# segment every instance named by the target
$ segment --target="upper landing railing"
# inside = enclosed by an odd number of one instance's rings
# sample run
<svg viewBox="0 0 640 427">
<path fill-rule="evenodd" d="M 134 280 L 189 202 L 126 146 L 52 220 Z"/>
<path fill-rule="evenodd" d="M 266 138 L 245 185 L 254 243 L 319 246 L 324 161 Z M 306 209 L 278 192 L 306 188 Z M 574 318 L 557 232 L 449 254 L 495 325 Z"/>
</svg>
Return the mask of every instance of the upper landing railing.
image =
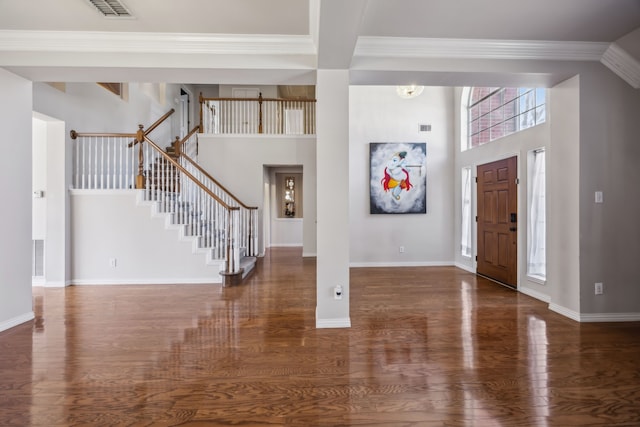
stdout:
<svg viewBox="0 0 640 427">
<path fill-rule="evenodd" d="M 200 128 L 202 133 L 217 134 L 238 134 L 315 135 L 316 129 L 316 100 L 294 100 L 270 98 L 263 98 L 261 93 L 259 98 L 205 98 L 200 94 Z"/>
</svg>

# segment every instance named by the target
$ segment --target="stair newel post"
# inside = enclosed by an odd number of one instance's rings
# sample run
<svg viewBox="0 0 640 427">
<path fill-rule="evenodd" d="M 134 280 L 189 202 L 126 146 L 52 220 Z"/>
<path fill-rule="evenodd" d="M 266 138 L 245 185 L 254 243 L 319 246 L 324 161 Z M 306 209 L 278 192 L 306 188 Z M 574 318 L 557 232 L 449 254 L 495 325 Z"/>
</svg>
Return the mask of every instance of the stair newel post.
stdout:
<svg viewBox="0 0 640 427">
<path fill-rule="evenodd" d="M 232 219 L 232 213 L 230 209 L 226 209 L 227 217 L 225 235 L 225 273 L 231 273 L 231 239 L 232 239 L 231 235 L 232 227 L 231 223 Z"/>
<path fill-rule="evenodd" d="M 200 132 L 204 132 L 203 123 L 204 105 L 204 100 L 202 94 L 202 92 L 200 92 L 199 97 L 200 113 L 199 118 L 200 116 L 199 127 Z"/>
<path fill-rule="evenodd" d="M 144 164 L 144 160 L 143 145 L 145 137 L 142 124 L 139 124 L 139 128 L 136 134 L 136 140 L 139 144 L 139 156 L 138 174 L 136 177 L 136 189 L 145 189 Z"/>
<path fill-rule="evenodd" d="M 262 108 L 263 100 L 262 94 L 260 91 L 258 100 L 259 104 L 259 120 L 258 133 L 262 134 L 263 132 L 263 112 Z"/>
<path fill-rule="evenodd" d="M 182 151 L 182 141 L 181 141 L 179 136 L 176 136 L 173 144 L 174 148 L 174 152 L 177 160 L 178 159 L 179 159 L 181 155 Z"/>
</svg>

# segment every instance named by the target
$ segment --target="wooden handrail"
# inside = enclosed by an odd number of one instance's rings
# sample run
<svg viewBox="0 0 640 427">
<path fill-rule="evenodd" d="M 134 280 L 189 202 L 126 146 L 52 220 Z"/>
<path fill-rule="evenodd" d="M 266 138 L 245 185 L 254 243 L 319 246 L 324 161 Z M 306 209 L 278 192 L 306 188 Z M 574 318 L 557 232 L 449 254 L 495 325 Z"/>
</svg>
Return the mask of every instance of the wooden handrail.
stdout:
<svg viewBox="0 0 640 427">
<path fill-rule="evenodd" d="M 75 140 L 79 137 L 119 137 L 134 138 L 138 135 L 136 133 L 130 134 L 132 133 L 80 133 L 74 130 L 70 130 L 70 137 Z"/>
<path fill-rule="evenodd" d="M 180 155 L 183 157 L 200 172 L 217 185 L 222 190 L 226 193 L 235 201 L 244 208 L 248 210 L 257 210 L 259 207 L 251 207 L 246 205 L 227 189 L 216 180 L 204 169 L 197 163 L 184 153 Z"/>
<path fill-rule="evenodd" d="M 301 102 L 316 103 L 317 101 L 316 99 L 308 100 L 303 100 L 282 98 L 219 98 L 221 97 L 210 98 L 200 97 L 201 102 L 208 101 L 258 101 L 262 99 L 262 101 L 270 101 L 293 102 Z"/>
<path fill-rule="evenodd" d="M 175 109 L 172 108 L 166 113 L 150 126 L 149 126 L 145 132 L 144 131 L 145 136 L 147 135 L 160 125 L 160 124 L 175 112 Z"/>
<path fill-rule="evenodd" d="M 157 151 L 168 161 L 175 167 L 183 173 L 189 178 L 202 190 L 210 196 L 219 203 L 227 210 L 239 210 L 241 207 L 234 206 L 230 206 L 221 199 L 205 186 L 200 181 L 169 155 L 148 137 L 144 136 L 144 141 L 148 143 Z"/>
</svg>

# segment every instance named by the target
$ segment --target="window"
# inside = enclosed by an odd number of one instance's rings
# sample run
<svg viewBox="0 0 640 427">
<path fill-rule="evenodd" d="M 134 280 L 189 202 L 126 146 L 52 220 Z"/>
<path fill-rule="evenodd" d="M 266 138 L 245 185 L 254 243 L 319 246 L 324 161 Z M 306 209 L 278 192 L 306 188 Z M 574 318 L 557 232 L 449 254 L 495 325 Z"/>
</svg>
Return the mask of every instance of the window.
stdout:
<svg viewBox="0 0 640 427">
<path fill-rule="evenodd" d="M 528 200 L 528 211 L 529 215 L 528 228 L 528 250 L 527 269 L 528 275 L 537 278 L 544 280 L 546 276 L 546 213 L 545 190 L 545 153 L 544 149 L 539 149 L 531 152 L 529 156 L 528 191 L 529 195 Z"/>
<path fill-rule="evenodd" d="M 546 111 L 545 104 L 547 91 L 543 88 L 510 88 L 488 87 L 473 87 L 468 91 L 469 95 L 467 105 L 467 131 L 468 139 L 466 148 L 472 148 L 525 129 L 546 122 Z"/>
<path fill-rule="evenodd" d="M 461 255 L 467 257 L 471 257 L 471 247 L 472 243 L 471 228 L 471 187 L 472 181 L 471 172 L 471 168 L 462 168 L 462 212 L 461 219 L 462 217 L 461 230 Z"/>
</svg>

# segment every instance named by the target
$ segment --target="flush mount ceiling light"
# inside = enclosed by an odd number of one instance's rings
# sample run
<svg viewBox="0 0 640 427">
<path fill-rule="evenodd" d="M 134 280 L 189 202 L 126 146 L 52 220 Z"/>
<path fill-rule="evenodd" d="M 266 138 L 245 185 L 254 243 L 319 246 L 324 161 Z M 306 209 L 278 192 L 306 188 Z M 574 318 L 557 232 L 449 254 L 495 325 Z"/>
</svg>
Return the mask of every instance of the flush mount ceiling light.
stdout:
<svg viewBox="0 0 640 427">
<path fill-rule="evenodd" d="M 399 97 L 407 99 L 416 97 L 420 95 L 424 90 L 424 86 L 416 85 L 409 85 L 405 86 L 397 86 L 396 89 Z"/>
<path fill-rule="evenodd" d="M 87 2 L 96 8 L 103 16 L 111 18 L 131 18 L 132 16 L 128 9 L 123 3 L 118 0 L 87 0 Z"/>
</svg>

